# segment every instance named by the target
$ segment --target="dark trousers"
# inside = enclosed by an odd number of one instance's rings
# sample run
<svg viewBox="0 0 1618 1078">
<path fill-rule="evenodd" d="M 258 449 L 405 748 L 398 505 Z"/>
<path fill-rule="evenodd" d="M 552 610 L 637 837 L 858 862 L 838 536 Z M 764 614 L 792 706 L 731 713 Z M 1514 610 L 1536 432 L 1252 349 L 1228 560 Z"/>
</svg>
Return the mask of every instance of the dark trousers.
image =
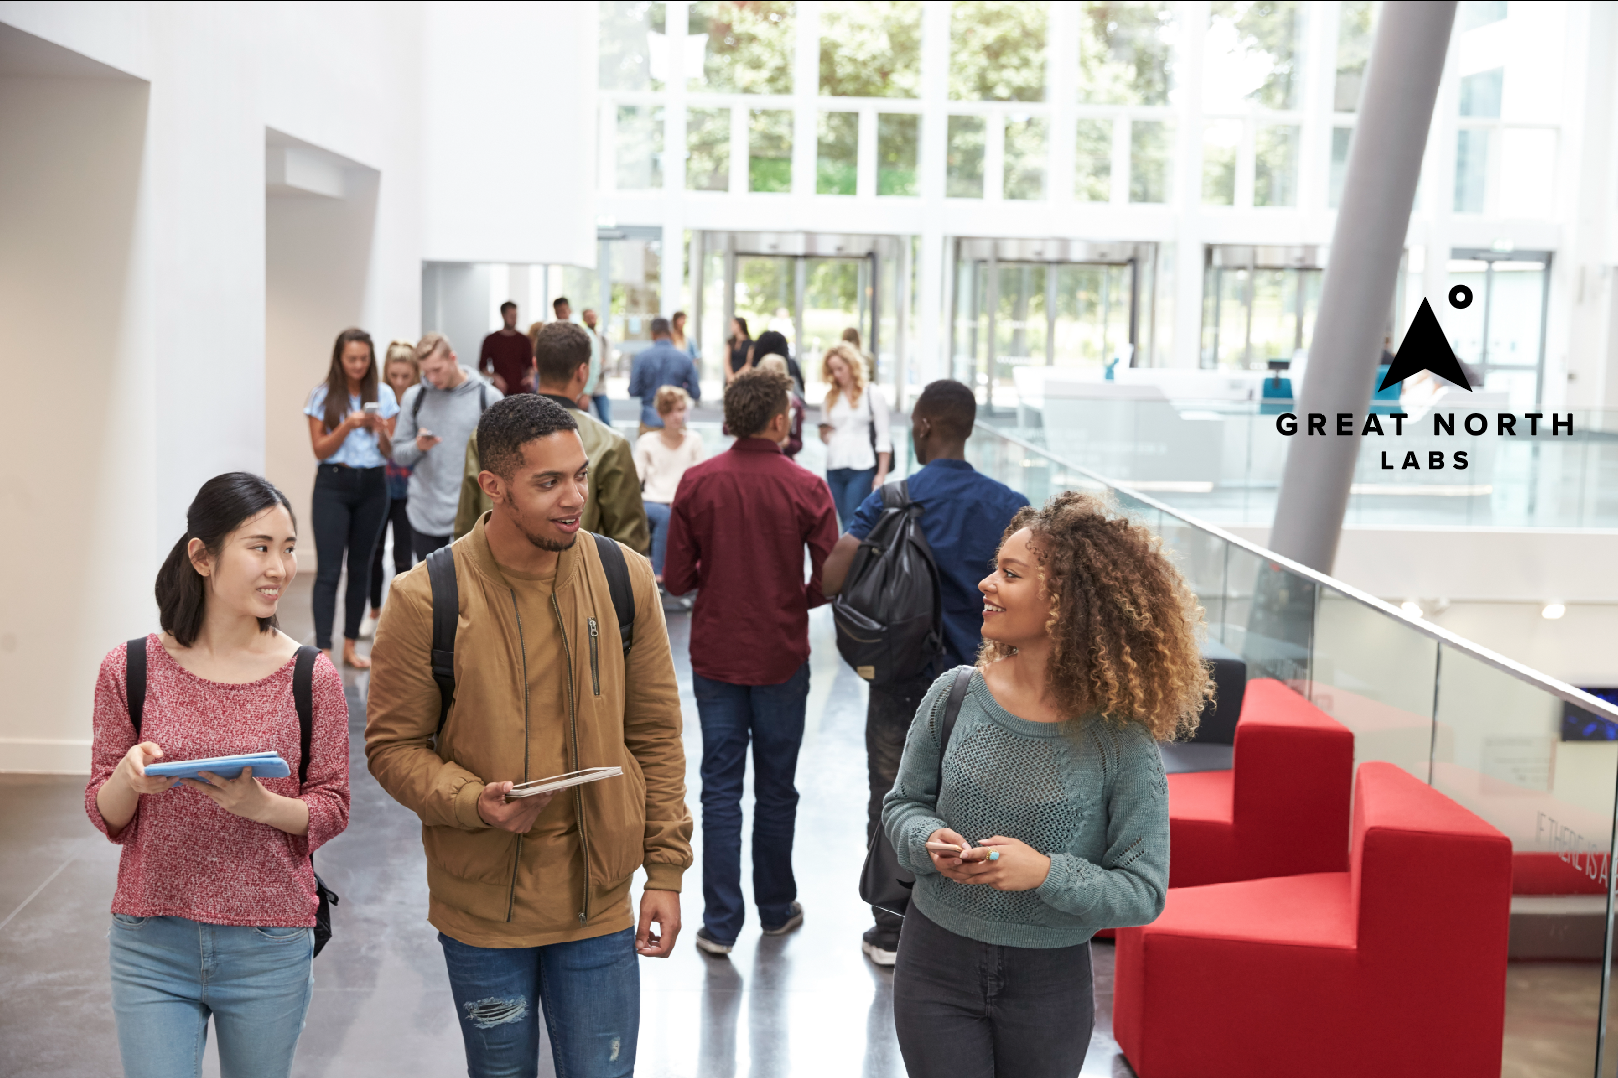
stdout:
<svg viewBox="0 0 1618 1078">
<path fill-rule="evenodd" d="M 421 562 L 434 551 L 449 544 L 453 540 L 453 535 L 434 535 L 412 530 L 412 544 L 416 559 Z"/>
<path fill-rule="evenodd" d="M 869 692 L 866 734 L 869 792 L 867 845 L 880 827 L 883 800 L 895 782 L 907 735 L 916 713 L 933 679 L 929 676 L 894 685 L 870 685 Z M 903 918 L 888 911 L 872 907 L 875 924 L 890 947 L 896 945 Z"/>
<path fill-rule="evenodd" d="M 371 608 L 378 611 L 382 605 L 382 590 L 384 571 L 385 538 L 387 527 L 391 525 L 393 532 L 393 559 L 395 575 L 409 571 L 413 563 L 413 537 L 407 514 L 408 500 L 402 497 L 391 499 L 383 529 L 379 536 L 372 564 L 369 595 Z"/>
<path fill-rule="evenodd" d="M 740 803 L 750 741 L 753 755 L 755 800 L 752 839 L 754 898 L 763 927 L 775 927 L 788 920 L 797 892 L 791 861 L 798 793 L 795 787 L 795 770 L 803 735 L 810 676 L 807 661 L 790 679 L 778 685 L 746 686 L 692 676 L 703 739 L 700 773 L 702 782 L 704 926 L 716 941 L 733 944 L 745 922 L 745 905 L 740 884 L 742 812 Z"/>
<path fill-rule="evenodd" d="M 1080 1073 L 1095 1024 L 1090 944 L 1061 948 L 1019 948 L 987 944 L 956 935 L 938 926 L 913 906 L 905 919 L 895 970 L 893 992 L 896 1033 L 909 1076 L 916 1078 L 1074 1078 Z"/>
<path fill-rule="evenodd" d="M 390 501 L 383 467 L 355 469 L 333 464 L 318 465 L 310 510 L 319 565 L 312 594 L 317 647 L 331 649 L 337 592 L 346 551 L 347 581 L 344 593 L 344 638 L 357 641 L 366 602 L 373 556 L 386 518 Z"/>
</svg>

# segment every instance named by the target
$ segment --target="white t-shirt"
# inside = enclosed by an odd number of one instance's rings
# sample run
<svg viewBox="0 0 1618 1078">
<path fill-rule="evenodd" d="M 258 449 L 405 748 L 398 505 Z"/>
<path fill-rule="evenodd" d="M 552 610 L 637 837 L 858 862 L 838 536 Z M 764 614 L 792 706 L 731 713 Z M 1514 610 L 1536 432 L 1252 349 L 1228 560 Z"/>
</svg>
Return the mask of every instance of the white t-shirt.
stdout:
<svg viewBox="0 0 1618 1078">
<path fill-rule="evenodd" d="M 681 478 L 686 470 L 704 459 L 705 449 L 701 436 L 687 428 L 680 446 L 672 448 L 666 445 L 660 432 L 652 431 L 640 436 L 636 444 L 634 455 L 635 465 L 643 484 L 643 500 L 668 504 L 674 500 Z"/>
<path fill-rule="evenodd" d="M 888 452 L 891 460 L 892 447 L 889 432 L 889 408 L 878 387 L 868 384 L 858 399 L 851 408 L 843 392 L 838 393 L 835 403 L 824 410 L 823 421 L 832 425 L 833 429 L 826 451 L 826 469 L 842 469 L 865 470 L 875 468 L 877 464 L 875 453 Z M 875 429 L 875 451 L 872 447 L 871 431 Z"/>
</svg>

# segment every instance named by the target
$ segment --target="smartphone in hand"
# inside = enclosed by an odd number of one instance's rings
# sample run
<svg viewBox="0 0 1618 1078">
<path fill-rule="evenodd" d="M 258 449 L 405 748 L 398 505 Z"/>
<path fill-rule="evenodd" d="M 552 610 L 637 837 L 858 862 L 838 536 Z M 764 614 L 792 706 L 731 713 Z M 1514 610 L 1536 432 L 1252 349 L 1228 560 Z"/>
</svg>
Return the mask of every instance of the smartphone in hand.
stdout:
<svg viewBox="0 0 1618 1078">
<path fill-rule="evenodd" d="M 927 841 L 925 845 L 928 851 L 942 855 L 960 857 L 966 852 L 960 844 L 935 841 Z"/>
</svg>

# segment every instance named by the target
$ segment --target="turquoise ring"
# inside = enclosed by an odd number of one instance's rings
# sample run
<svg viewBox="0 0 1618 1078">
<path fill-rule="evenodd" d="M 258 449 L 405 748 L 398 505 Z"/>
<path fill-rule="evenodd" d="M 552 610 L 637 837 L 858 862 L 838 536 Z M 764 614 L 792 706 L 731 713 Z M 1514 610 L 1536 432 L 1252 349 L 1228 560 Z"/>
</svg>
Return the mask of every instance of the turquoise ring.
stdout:
<svg viewBox="0 0 1618 1078">
<path fill-rule="evenodd" d="M 998 860 L 1000 855 L 998 851 L 991 851 L 988 855 L 988 861 L 994 861 Z"/>
</svg>

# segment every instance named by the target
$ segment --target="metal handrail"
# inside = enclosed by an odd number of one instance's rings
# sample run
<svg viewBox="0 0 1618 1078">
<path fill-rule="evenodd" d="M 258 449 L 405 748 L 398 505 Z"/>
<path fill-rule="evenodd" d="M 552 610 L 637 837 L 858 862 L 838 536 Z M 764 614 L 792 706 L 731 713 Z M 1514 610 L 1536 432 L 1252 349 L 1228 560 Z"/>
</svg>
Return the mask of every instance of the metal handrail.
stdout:
<svg viewBox="0 0 1618 1078">
<path fill-rule="evenodd" d="M 1387 616 L 1395 618 L 1419 632 L 1475 659 L 1618 724 L 1618 707 L 1568 684 L 1487 649 L 1423 619 L 1414 619 L 1389 603 L 1344 582 L 1317 571 L 1190 515 L 1083 466 L 1075 464 L 1024 439 L 987 425 L 979 425 L 978 430 L 992 433 L 1003 440 L 1085 476 L 1104 487 L 1120 492 L 1159 511 L 1277 565 L 1296 575 L 1340 593 Z"/>
</svg>

